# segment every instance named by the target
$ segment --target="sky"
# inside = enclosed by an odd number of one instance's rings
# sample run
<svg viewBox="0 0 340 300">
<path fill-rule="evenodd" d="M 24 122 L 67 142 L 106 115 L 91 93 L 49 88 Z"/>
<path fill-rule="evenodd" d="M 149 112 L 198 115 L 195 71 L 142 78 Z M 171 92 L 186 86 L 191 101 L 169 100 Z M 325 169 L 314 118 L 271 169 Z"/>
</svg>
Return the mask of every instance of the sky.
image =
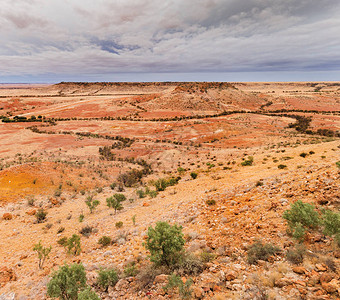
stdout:
<svg viewBox="0 0 340 300">
<path fill-rule="evenodd" d="M 340 80 L 340 0 L 116 0 L 0 0 L 0 83 L 27 82 L 96 81 L 323 81 Z"/>
</svg>

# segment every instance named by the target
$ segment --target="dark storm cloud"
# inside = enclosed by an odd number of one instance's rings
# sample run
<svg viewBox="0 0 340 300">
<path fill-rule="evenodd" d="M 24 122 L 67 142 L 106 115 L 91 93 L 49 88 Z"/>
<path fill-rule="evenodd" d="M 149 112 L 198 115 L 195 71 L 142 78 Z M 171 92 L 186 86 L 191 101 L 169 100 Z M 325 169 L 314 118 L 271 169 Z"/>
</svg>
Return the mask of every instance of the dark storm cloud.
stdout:
<svg viewBox="0 0 340 300">
<path fill-rule="evenodd" d="M 219 72 L 316 71 L 339 70 L 340 52 L 340 13 L 340 1 L 328 0 L 171 0 L 166 1 L 146 0 L 94 0 L 48 0 L 3 0 L 0 10 L 0 76 L 31 75 L 50 73 L 66 76 L 77 73 L 92 75 L 125 72 Z"/>
</svg>

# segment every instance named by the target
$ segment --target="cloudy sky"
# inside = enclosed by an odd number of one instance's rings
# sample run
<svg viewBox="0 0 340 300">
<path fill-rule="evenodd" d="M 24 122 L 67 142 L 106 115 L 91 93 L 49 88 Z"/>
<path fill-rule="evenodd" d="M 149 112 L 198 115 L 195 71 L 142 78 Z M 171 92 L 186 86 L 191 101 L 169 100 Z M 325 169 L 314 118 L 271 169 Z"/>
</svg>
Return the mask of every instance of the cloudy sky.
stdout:
<svg viewBox="0 0 340 300">
<path fill-rule="evenodd" d="M 334 0 L 69 0 L 0 0 L 0 82 L 44 82 L 75 81 L 127 81 L 200 80 L 205 81 L 340 80 L 340 0 Z"/>
</svg>

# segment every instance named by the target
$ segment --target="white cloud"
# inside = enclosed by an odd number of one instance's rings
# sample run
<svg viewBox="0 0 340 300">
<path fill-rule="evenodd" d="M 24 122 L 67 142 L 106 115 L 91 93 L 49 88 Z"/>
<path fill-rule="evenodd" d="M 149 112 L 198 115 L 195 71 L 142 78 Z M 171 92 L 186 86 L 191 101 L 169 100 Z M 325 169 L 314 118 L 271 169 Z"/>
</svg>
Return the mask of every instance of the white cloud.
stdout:
<svg viewBox="0 0 340 300">
<path fill-rule="evenodd" d="M 121 0 L 117 1 L 101 0 L 64 0 L 4 0 L 0 9 L 0 36 L 2 43 L 0 47 L 0 80 L 6 76 L 34 75 L 50 73 L 60 76 L 79 73 L 92 75 L 125 72 L 202 72 L 270 71 L 339 70 L 340 66 L 340 21 L 338 17 L 340 12 L 340 3 L 334 0 L 250 0 L 245 1 L 233 0 L 169 0 L 165 1 L 147 0 Z"/>
</svg>

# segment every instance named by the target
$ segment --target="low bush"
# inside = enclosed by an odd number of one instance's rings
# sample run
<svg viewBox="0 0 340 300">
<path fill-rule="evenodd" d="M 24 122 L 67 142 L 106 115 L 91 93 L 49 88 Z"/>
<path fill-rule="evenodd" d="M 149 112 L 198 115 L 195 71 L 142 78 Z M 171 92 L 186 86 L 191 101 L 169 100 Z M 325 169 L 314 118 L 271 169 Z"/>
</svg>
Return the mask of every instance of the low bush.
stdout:
<svg viewBox="0 0 340 300">
<path fill-rule="evenodd" d="M 256 241 L 256 242 L 252 244 L 249 248 L 247 253 L 248 257 L 247 259 L 249 264 L 256 264 L 258 260 L 263 260 L 267 261 L 269 257 L 270 257 L 276 254 L 280 253 L 281 250 L 277 247 L 273 245 L 268 243 L 264 244 L 260 241 Z"/>
<path fill-rule="evenodd" d="M 38 210 L 35 215 L 36 219 L 37 219 L 37 223 L 42 223 L 46 220 L 47 212 L 43 209 L 38 209 Z"/>
<path fill-rule="evenodd" d="M 80 238 L 78 235 L 74 234 L 67 240 L 66 248 L 67 246 L 68 252 L 69 254 L 78 255 L 81 253 L 81 249 Z"/>
<path fill-rule="evenodd" d="M 183 251 L 185 241 L 183 237 L 182 227 L 177 225 L 176 224 L 172 226 L 166 222 L 157 222 L 154 229 L 151 225 L 148 230 L 146 242 L 144 245 L 146 249 L 150 251 L 150 260 L 157 265 L 164 265 L 168 267 L 178 262 Z"/>
<path fill-rule="evenodd" d="M 41 241 L 39 241 L 39 243 L 34 245 L 33 251 L 36 251 L 38 255 L 39 263 L 38 262 L 39 269 L 42 269 L 46 259 L 48 258 L 48 256 L 51 251 L 52 247 L 43 247 L 41 243 Z"/>
<path fill-rule="evenodd" d="M 125 265 L 124 271 L 124 275 L 127 277 L 134 277 L 138 274 L 138 270 L 136 266 L 136 263 L 134 262 L 129 263 L 126 267 Z"/>
<path fill-rule="evenodd" d="M 198 175 L 196 172 L 191 172 L 190 175 L 192 178 L 192 179 L 196 179 Z"/>
<path fill-rule="evenodd" d="M 286 257 L 288 261 L 294 264 L 301 264 L 303 261 L 305 253 L 305 248 L 301 245 L 299 245 L 294 248 L 290 248 L 286 253 Z"/>
<path fill-rule="evenodd" d="M 166 178 L 168 179 L 163 178 L 159 179 L 154 182 L 154 185 L 156 189 L 156 191 L 163 191 L 169 186 L 173 186 L 177 184 L 180 179 L 180 177 L 175 177 L 177 178 L 172 177 L 170 178 Z"/>
<path fill-rule="evenodd" d="M 121 221 L 115 223 L 116 228 L 122 228 L 123 226 L 123 222 Z"/>
<path fill-rule="evenodd" d="M 277 166 L 279 167 L 277 168 L 282 169 L 286 169 L 287 167 L 287 165 L 281 164 Z"/>
<path fill-rule="evenodd" d="M 78 232 L 81 234 L 86 237 L 89 237 L 92 233 L 93 227 L 88 225 L 83 227 L 82 227 L 80 231 Z"/>
<path fill-rule="evenodd" d="M 182 279 L 182 278 L 174 273 L 168 277 L 168 283 L 162 288 L 167 292 L 170 290 L 178 289 L 178 293 L 181 299 L 190 299 L 192 296 L 193 289 L 192 291 L 191 287 L 192 283 L 193 285 L 193 280 L 190 278 L 185 281 L 185 284 Z"/>
<path fill-rule="evenodd" d="M 117 198 L 117 197 L 112 196 L 106 199 L 107 205 L 109 208 L 113 208 L 115 211 L 115 215 L 118 210 L 122 210 L 123 208 L 123 207 L 120 200 L 118 199 Z"/>
<path fill-rule="evenodd" d="M 254 160 L 252 156 L 249 156 L 247 160 L 245 160 L 240 164 L 243 166 L 251 166 L 253 164 Z"/>
<path fill-rule="evenodd" d="M 87 288 L 86 281 L 86 275 L 85 270 L 83 265 L 75 263 L 75 264 L 69 266 L 67 264 L 59 268 L 59 270 L 53 273 L 51 279 L 47 285 L 47 296 L 54 298 L 58 298 L 62 300 L 78 300 L 78 293 L 85 290 Z"/>
<path fill-rule="evenodd" d="M 115 286 L 119 279 L 119 277 L 115 269 L 100 269 L 98 273 L 97 283 L 98 285 L 99 286 L 106 291 L 107 291 L 110 286 Z"/>
<path fill-rule="evenodd" d="M 329 236 L 333 236 L 339 233 L 340 233 L 340 213 L 337 213 L 330 210 L 324 210 L 322 214 L 321 220 L 323 227 L 323 232 L 324 234 Z"/>
<path fill-rule="evenodd" d="M 91 196 L 88 196 L 86 201 L 85 202 L 89 209 L 90 209 L 90 213 L 93 213 L 96 208 L 100 203 L 98 200 L 93 199 L 93 198 L 92 194 Z"/>
<path fill-rule="evenodd" d="M 320 222 L 318 214 L 313 205 L 305 203 L 299 200 L 292 204 L 291 205 L 291 209 L 284 211 L 283 218 L 287 220 L 289 228 L 289 233 L 295 238 L 299 240 L 303 239 L 305 235 L 305 231 L 308 229 L 313 229 L 317 228 Z"/>
<path fill-rule="evenodd" d="M 206 199 L 206 204 L 209 206 L 217 204 L 215 203 L 217 202 L 213 199 L 208 199 L 207 201 Z"/>
<path fill-rule="evenodd" d="M 87 288 L 79 293 L 77 299 L 78 300 L 100 300 L 99 296 L 93 291 L 92 291 L 90 287 Z"/>
<path fill-rule="evenodd" d="M 111 244 L 112 243 L 112 239 L 110 237 L 106 236 L 102 236 L 98 241 L 98 245 L 99 244 L 103 247 L 105 247 Z"/>
<path fill-rule="evenodd" d="M 201 259 L 203 258 L 199 258 L 191 253 L 183 252 L 179 260 L 173 265 L 169 268 L 171 271 L 175 271 L 178 274 L 182 276 L 187 275 L 194 275 L 194 276 L 198 275 L 203 272 L 203 271 L 205 267 L 205 262 Z M 207 256 L 204 257 L 207 258 Z"/>
</svg>

